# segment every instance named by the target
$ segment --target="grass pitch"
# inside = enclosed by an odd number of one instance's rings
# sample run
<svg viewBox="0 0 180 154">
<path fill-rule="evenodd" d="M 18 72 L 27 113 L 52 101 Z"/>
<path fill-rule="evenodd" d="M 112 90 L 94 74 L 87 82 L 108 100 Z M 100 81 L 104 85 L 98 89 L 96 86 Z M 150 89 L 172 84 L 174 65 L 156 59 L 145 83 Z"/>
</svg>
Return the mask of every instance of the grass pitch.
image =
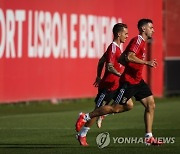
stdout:
<svg viewBox="0 0 180 154">
<path fill-rule="evenodd" d="M 165 144 L 159 147 L 147 146 L 143 144 L 131 143 L 114 143 L 111 137 L 137 137 L 139 138 L 144 136 L 144 126 L 143 117 L 144 107 L 138 102 L 134 102 L 134 109 L 128 112 L 107 116 L 103 122 L 103 126 L 100 130 L 94 125 L 88 133 L 87 140 L 90 146 L 88 147 L 81 147 L 75 138 L 75 127 L 74 127 L 79 111 L 87 112 L 92 111 L 94 107 L 94 103 L 92 99 L 88 99 L 72 101 L 64 101 L 56 105 L 45 102 L 46 101 L 39 103 L 37 102 L 5 105 L 0 105 L 0 154 L 7 154 L 44 154 L 79 153 L 77 154 L 84 153 L 119 153 L 124 154 L 129 153 L 137 154 L 144 153 L 148 154 L 161 153 L 171 154 L 180 153 L 180 97 L 172 98 L 156 99 L 156 108 L 153 129 L 153 134 L 157 137 L 175 137 L 175 143 Z M 111 139 L 110 145 L 102 149 L 98 148 L 96 141 L 96 136 L 103 132 L 109 132 Z"/>
</svg>

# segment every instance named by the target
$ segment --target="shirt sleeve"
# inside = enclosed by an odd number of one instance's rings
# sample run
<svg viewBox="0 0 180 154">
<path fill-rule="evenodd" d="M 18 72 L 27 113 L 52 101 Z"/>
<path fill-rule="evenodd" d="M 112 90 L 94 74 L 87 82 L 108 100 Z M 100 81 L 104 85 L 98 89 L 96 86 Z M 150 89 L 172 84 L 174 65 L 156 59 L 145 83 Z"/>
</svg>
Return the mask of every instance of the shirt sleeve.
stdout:
<svg viewBox="0 0 180 154">
<path fill-rule="evenodd" d="M 112 45 L 110 45 L 107 50 L 106 53 L 107 51 L 106 55 L 107 53 L 106 57 L 106 61 L 107 63 L 111 63 L 114 64 L 115 60 L 115 53 Z"/>
<path fill-rule="evenodd" d="M 141 40 L 138 36 L 137 38 L 133 39 L 130 46 L 130 51 L 135 53 L 136 55 L 138 53 L 140 48 Z"/>
</svg>

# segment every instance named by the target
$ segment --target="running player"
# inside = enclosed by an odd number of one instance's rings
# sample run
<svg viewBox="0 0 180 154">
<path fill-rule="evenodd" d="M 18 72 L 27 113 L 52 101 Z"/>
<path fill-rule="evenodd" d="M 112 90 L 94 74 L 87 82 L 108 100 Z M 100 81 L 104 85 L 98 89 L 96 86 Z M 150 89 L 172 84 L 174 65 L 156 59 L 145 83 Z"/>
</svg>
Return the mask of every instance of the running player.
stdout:
<svg viewBox="0 0 180 154">
<path fill-rule="evenodd" d="M 118 60 L 121 54 L 120 45 L 120 44 L 125 42 L 128 36 L 128 32 L 127 25 L 122 23 L 119 23 L 113 26 L 113 33 L 114 37 L 113 42 L 108 46 L 107 50 L 99 61 L 98 65 L 96 83 L 95 81 L 95 86 L 98 86 L 98 93 L 95 99 L 96 105 L 95 109 L 96 108 L 98 108 L 103 105 L 104 101 L 105 101 L 107 105 L 115 96 L 116 93 L 119 86 L 119 78 L 121 75 L 124 69 L 124 67 L 118 63 Z M 96 117 L 94 117 L 86 123 L 82 129 L 77 131 L 79 132 L 77 136 L 78 141 L 79 141 L 82 146 L 87 146 L 86 135 L 90 128 L 94 123 L 96 121 Z M 121 109 L 123 113 L 123 111 L 127 111 L 131 109 L 133 104 L 130 99 L 130 101 L 125 105 L 121 105 Z M 106 66 L 106 67 L 104 75 L 102 79 L 101 81 L 100 78 L 103 66 L 104 66 L 104 61 Z"/>
<path fill-rule="evenodd" d="M 120 80 L 120 85 L 119 92 L 116 98 L 116 99 L 111 106 L 109 105 L 103 106 L 99 108 L 98 108 L 92 112 L 86 114 L 82 113 L 79 117 L 76 123 L 76 131 L 80 130 L 83 125 L 92 118 L 107 114 L 117 113 L 121 111 L 120 106 L 121 105 L 126 105 L 128 100 L 133 96 L 137 99 L 136 100 L 141 102 L 141 103 L 145 108 L 144 116 L 145 130 L 145 140 L 146 144 L 151 145 L 159 145 L 163 143 L 159 141 L 154 138 L 152 132 L 152 128 L 154 116 L 155 103 L 153 95 L 149 87 L 144 81 L 142 78 L 142 70 L 145 64 L 146 65 L 154 68 L 158 65 L 155 59 L 148 61 L 145 60 L 145 45 L 147 40 L 152 38 L 154 31 L 153 23 L 151 19 L 142 19 L 138 21 L 138 25 L 139 35 L 133 38 L 128 45 L 125 51 L 124 52 L 125 58 L 127 62 L 125 66 L 125 69 Z"/>
</svg>

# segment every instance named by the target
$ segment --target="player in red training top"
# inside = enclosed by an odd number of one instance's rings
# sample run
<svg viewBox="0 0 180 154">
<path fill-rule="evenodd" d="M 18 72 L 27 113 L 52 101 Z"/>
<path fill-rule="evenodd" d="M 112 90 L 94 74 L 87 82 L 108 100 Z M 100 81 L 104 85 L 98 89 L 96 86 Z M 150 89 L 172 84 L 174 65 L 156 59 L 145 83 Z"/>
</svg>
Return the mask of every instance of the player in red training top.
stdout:
<svg viewBox="0 0 180 154">
<path fill-rule="evenodd" d="M 100 106 L 109 104 L 112 99 L 114 98 L 116 93 L 119 86 L 119 78 L 121 73 L 122 75 L 124 68 L 124 66 L 117 62 L 121 54 L 121 52 L 120 48 L 116 42 L 112 42 L 109 46 L 107 50 L 100 59 L 98 64 L 97 75 L 95 83 L 94 82 L 95 87 L 98 87 L 98 93 L 95 99 L 96 104 L 96 108 L 100 107 Z M 102 120 L 106 117 L 104 116 L 99 116 L 96 121 L 97 123 L 97 127 L 100 128 L 101 128 L 102 122 Z M 100 78 L 104 64 L 107 65 L 107 69 L 105 69 L 105 72 L 102 79 Z M 110 67 L 114 67 L 114 71 L 115 70 L 118 72 L 115 74 L 110 72 Z M 87 122 L 86 127 L 90 127 L 89 122 L 88 124 Z M 127 106 L 129 110 L 130 109 L 133 107 Z M 114 66 L 111 66 L 112 65 Z"/>
<path fill-rule="evenodd" d="M 149 87 L 144 81 L 142 78 L 142 70 L 144 65 L 146 65 L 150 67 L 156 67 L 157 63 L 155 59 L 150 61 L 146 61 L 145 58 L 145 42 L 152 37 L 153 33 L 154 33 L 154 29 L 152 20 L 148 19 L 142 19 L 138 21 L 138 25 L 139 35 L 131 40 L 127 47 L 125 51 L 122 55 L 124 55 L 124 58 L 126 60 L 125 69 L 120 80 L 120 85 L 119 92 L 115 100 L 111 106 L 107 105 L 99 108 L 90 113 L 85 114 L 83 113 L 79 118 L 76 123 L 77 128 L 81 128 L 84 124 L 87 121 L 94 117 L 100 116 L 106 114 L 115 113 L 119 112 L 120 106 L 121 105 L 125 105 L 130 98 L 134 96 L 138 102 L 139 100 L 145 108 L 144 116 L 145 128 L 145 143 L 149 145 L 159 145 L 163 143 L 159 141 L 154 138 L 152 134 L 152 127 L 154 115 L 155 103 L 154 98 L 151 91 Z"/>
<path fill-rule="evenodd" d="M 100 59 L 98 65 L 96 83 L 95 81 L 95 86 L 98 86 L 98 93 L 95 99 L 96 107 L 94 108 L 98 108 L 103 105 L 104 101 L 107 104 L 113 99 L 115 98 L 119 84 L 119 78 L 123 72 L 124 68 L 121 64 L 118 63 L 118 60 L 121 54 L 120 45 L 120 43 L 124 43 L 126 40 L 128 36 L 128 32 L 127 25 L 126 25 L 122 23 L 119 23 L 113 26 L 113 33 L 114 37 L 113 41 L 109 46 L 107 50 L 104 54 Z M 79 133 L 77 134 L 77 138 L 81 145 L 83 146 L 87 146 L 86 137 L 87 133 L 92 125 L 93 125 L 96 119 L 96 117 L 94 117 L 86 123 L 82 129 L 76 129 Z M 125 111 L 132 109 L 133 105 L 131 98 L 126 105 L 121 105 L 121 108 L 122 112 Z M 101 81 L 100 78 L 102 70 L 102 69 L 104 65 L 105 62 L 106 67 L 104 75 Z M 99 81 L 101 82 L 99 84 L 98 80 Z"/>
<path fill-rule="evenodd" d="M 121 78 L 122 83 L 123 82 L 126 81 L 134 85 L 134 84 L 138 84 L 142 79 L 142 72 L 144 64 L 138 63 L 139 62 L 145 63 L 140 60 L 143 60 L 144 62 L 146 53 L 145 48 L 146 44 L 144 39 L 141 35 L 137 35 L 139 36 L 134 37 L 130 42 L 126 48 L 126 49 L 123 54 L 124 54 L 126 59 L 128 59 L 127 55 L 128 56 L 129 55 L 130 59 L 131 57 L 131 55 L 137 56 L 136 57 L 134 61 L 134 59 L 131 59 L 133 61 L 131 62 L 130 60 L 126 65 L 125 70 Z M 156 67 L 156 62 L 154 59 L 153 63 Z M 138 61 L 136 64 L 136 60 Z"/>
</svg>

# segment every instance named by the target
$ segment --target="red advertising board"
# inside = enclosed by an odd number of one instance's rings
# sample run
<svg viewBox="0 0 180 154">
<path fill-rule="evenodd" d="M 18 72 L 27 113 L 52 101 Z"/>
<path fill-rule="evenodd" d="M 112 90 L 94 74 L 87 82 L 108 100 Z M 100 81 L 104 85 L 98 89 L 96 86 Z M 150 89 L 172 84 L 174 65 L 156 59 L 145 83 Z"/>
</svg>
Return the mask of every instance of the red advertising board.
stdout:
<svg viewBox="0 0 180 154">
<path fill-rule="evenodd" d="M 136 26 L 137 22 L 140 18 L 151 18 L 154 22 L 154 26 L 155 30 L 154 39 L 152 46 L 152 57 L 157 59 L 159 64 L 158 68 L 152 71 L 152 89 L 155 95 L 162 96 L 163 87 L 162 36 L 162 1 L 148 0 L 139 0 L 135 1 L 129 0 L 124 1 L 116 0 L 105 0 L 101 1 L 91 0 L 33 0 L 13 0 L 9 1 L 5 0 L 0 0 L 0 102 L 11 102 L 29 100 L 34 100 L 58 98 L 59 99 L 93 97 L 96 95 L 97 89 L 92 85 L 96 76 L 96 68 L 99 56 L 101 57 L 106 48 L 112 40 L 112 28 L 115 23 L 119 22 L 123 22 L 127 24 L 129 29 L 129 38 L 123 47 L 124 49 L 130 39 L 138 34 Z M 143 75 L 146 79 L 146 70 Z"/>
</svg>

